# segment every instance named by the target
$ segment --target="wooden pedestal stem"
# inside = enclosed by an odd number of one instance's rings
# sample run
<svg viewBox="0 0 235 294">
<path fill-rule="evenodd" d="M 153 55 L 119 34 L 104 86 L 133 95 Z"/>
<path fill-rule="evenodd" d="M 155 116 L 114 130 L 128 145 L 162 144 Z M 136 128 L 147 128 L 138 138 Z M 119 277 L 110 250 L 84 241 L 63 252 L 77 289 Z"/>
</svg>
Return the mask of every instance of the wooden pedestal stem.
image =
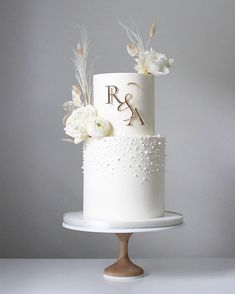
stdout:
<svg viewBox="0 0 235 294">
<path fill-rule="evenodd" d="M 118 233 L 115 235 L 119 238 L 120 242 L 120 247 L 119 256 L 116 262 L 108 267 L 104 269 L 104 274 L 107 275 L 115 277 L 133 277 L 142 276 L 144 272 L 144 270 L 140 267 L 133 263 L 130 259 L 128 255 L 128 242 L 132 234 L 133 233 Z"/>
</svg>

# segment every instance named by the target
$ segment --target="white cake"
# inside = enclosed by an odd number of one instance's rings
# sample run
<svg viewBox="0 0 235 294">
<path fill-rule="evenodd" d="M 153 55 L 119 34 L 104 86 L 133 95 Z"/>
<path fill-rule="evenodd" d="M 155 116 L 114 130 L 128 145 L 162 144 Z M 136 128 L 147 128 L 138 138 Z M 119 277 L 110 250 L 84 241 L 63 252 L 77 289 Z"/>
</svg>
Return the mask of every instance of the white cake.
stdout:
<svg viewBox="0 0 235 294">
<path fill-rule="evenodd" d="M 154 78 L 168 74 L 174 60 L 153 49 L 152 43 L 156 33 L 156 23 L 150 25 L 149 33 L 146 40 L 142 38 L 137 28 L 121 24 L 128 37 L 127 52 L 134 60 L 136 73 L 107 73 L 94 75 L 92 80 L 92 65 L 88 63 L 89 44 L 85 28 L 80 28 L 81 38 L 74 51 L 74 56 L 76 83 L 72 87 L 72 99 L 62 104 L 66 114 L 63 119 L 65 133 L 68 137 L 63 140 L 77 144 L 83 142 L 83 167 L 84 177 L 83 208 L 84 218 L 91 220 L 117 220 L 121 221 L 142 220 L 159 217 L 164 214 L 164 188 L 165 166 L 165 138 L 156 135 L 155 126 L 155 101 Z"/>
<path fill-rule="evenodd" d="M 161 216 L 164 212 L 164 179 L 165 157 L 165 139 L 155 135 L 154 112 L 154 77 L 151 75 L 147 75 L 135 73 L 110 73 L 94 75 L 94 99 L 93 103 L 99 115 L 109 120 L 112 126 L 112 136 L 99 139 L 89 139 L 84 144 L 83 152 L 84 184 L 83 208 L 84 216 L 88 218 L 98 219 L 123 220 L 138 220 L 151 218 Z"/>
</svg>

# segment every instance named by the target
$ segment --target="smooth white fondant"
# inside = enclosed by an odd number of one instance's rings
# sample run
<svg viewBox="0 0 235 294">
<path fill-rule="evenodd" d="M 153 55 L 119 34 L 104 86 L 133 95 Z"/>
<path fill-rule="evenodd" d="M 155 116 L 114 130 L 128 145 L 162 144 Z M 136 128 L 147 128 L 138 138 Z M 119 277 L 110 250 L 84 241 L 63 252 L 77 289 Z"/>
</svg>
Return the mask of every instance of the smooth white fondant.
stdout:
<svg viewBox="0 0 235 294">
<path fill-rule="evenodd" d="M 150 136 L 148 137 L 109 137 L 98 140 L 92 139 L 85 143 L 83 152 L 84 158 L 84 191 L 83 204 L 84 216 L 88 218 L 98 219 L 121 220 L 135 220 L 152 218 L 160 216 L 164 213 L 164 175 L 165 153 L 165 139 L 157 136 Z"/>
<path fill-rule="evenodd" d="M 105 74 L 97 74 L 93 76 L 94 91 L 94 99 L 93 104 L 98 111 L 98 115 L 101 116 L 110 121 L 113 127 L 113 136 L 144 136 L 148 135 L 151 136 L 155 134 L 154 104 L 154 79 L 153 75 L 133 73 L 109 73 Z M 132 116 L 129 107 L 122 111 L 118 111 L 117 109 L 120 104 L 114 98 L 112 104 L 107 104 L 108 100 L 108 90 L 107 86 L 115 86 L 119 89 L 117 95 L 121 102 L 125 102 L 125 95 L 129 93 L 133 95 L 131 102 L 132 107 L 136 107 L 145 125 L 141 125 L 138 118 L 134 119 L 132 125 L 127 125 L 129 121 L 127 120 Z M 138 84 L 139 88 L 138 92 L 136 86 L 132 84 L 128 85 L 130 83 Z"/>
</svg>

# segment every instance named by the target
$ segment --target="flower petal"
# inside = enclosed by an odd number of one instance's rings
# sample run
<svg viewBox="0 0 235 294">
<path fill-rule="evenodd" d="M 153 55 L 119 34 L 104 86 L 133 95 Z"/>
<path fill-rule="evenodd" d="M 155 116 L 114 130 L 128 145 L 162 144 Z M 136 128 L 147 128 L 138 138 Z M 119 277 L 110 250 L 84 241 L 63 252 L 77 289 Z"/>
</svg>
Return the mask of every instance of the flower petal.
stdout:
<svg viewBox="0 0 235 294">
<path fill-rule="evenodd" d="M 127 51 L 129 55 L 133 57 L 137 55 L 138 51 L 139 51 L 138 48 L 135 44 L 131 43 L 130 42 L 127 46 Z"/>
</svg>

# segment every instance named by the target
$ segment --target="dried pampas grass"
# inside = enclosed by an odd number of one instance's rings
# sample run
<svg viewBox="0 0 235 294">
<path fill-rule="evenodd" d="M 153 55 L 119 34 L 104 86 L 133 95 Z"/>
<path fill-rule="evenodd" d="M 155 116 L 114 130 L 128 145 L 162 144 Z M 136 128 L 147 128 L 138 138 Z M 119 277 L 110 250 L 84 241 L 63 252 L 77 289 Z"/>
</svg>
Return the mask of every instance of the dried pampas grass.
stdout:
<svg viewBox="0 0 235 294">
<path fill-rule="evenodd" d="M 120 21 L 119 22 L 119 23 L 121 26 L 126 32 L 128 39 L 132 42 L 127 45 L 127 50 L 129 55 L 133 57 L 137 56 L 140 54 L 138 53 L 143 53 L 144 51 L 149 50 L 149 44 L 156 34 L 156 23 L 152 23 L 149 30 L 149 38 L 146 44 L 144 45 L 143 39 L 141 37 L 139 33 L 136 25 L 134 24 L 132 28 L 129 27 L 124 24 Z"/>
<path fill-rule="evenodd" d="M 75 65 L 75 72 L 76 78 L 78 82 L 78 87 L 81 92 L 84 105 L 91 104 L 92 102 L 92 79 L 93 69 L 91 64 L 88 68 L 87 62 L 88 56 L 88 50 L 89 46 L 86 29 L 82 27 L 78 27 L 79 30 L 81 35 L 81 40 L 78 44 L 77 42 L 77 46 L 74 50 L 74 53 L 75 59 L 73 60 Z"/>
<path fill-rule="evenodd" d="M 133 24 L 133 28 L 128 27 L 119 20 L 119 23 L 121 26 L 126 32 L 128 38 L 131 42 L 131 44 L 136 46 L 140 52 L 145 50 L 144 45 L 144 44 L 136 26 L 134 25 Z"/>
</svg>

